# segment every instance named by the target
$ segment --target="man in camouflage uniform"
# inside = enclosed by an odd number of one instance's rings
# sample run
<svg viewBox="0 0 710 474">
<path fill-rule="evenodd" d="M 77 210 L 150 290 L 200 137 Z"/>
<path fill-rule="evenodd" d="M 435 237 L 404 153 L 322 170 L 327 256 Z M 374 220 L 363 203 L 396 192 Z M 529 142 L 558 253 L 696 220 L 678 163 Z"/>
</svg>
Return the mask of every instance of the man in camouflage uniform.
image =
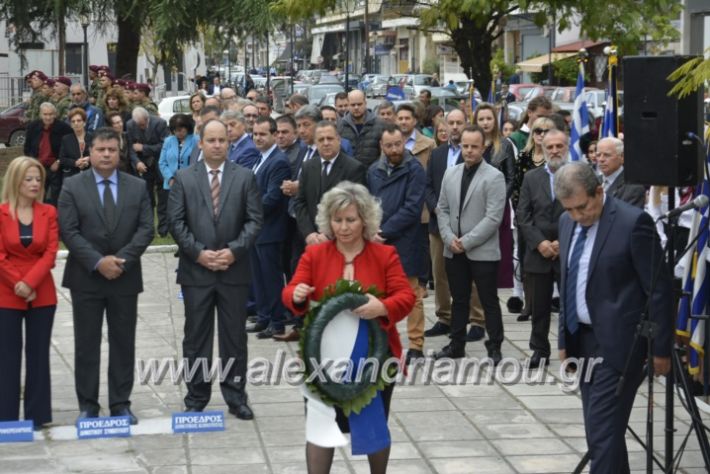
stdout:
<svg viewBox="0 0 710 474">
<path fill-rule="evenodd" d="M 109 68 L 106 66 L 100 66 L 97 73 L 98 77 L 98 86 L 97 95 L 95 101 L 95 105 L 98 106 L 104 102 L 104 97 L 109 88 L 113 85 L 114 79 Z"/>
<path fill-rule="evenodd" d="M 100 66 L 96 65 L 89 65 L 89 84 L 90 82 L 89 91 L 89 100 L 91 104 L 95 104 L 98 97 L 99 83 L 98 75 L 98 71 Z"/>
<path fill-rule="evenodd" d="M 25 115 L 28 122 L 39 119 L 39 109 L 41 104 L 50 99 L 42 94 L 41 90 L 47 77 L 42 71 L 35 70 L 28 73 L 24 78 L 32 90 L 32 93 L 27 110 Z"/>
<path fill-rule="evenodd" d="M 133 108 L 138 107 L 142 107 L 146 109 L 151 115 L 159 115 L 157 105 L 149 98 L 151 90 L 149 85 L 144 83 L 135 83 L 134 86 L 134 91 L 133 95 L 134 99 L 133 104 Z"/>
<path fill-rule="evenodd" d="M 62 76 L 55 78 L 53 102 L 57 110 L 57 120 L 65 120 L 68 113 L 71 107 L 72 103 L 69 93 L 72 82 L 68 77 Z"/>
</svg>

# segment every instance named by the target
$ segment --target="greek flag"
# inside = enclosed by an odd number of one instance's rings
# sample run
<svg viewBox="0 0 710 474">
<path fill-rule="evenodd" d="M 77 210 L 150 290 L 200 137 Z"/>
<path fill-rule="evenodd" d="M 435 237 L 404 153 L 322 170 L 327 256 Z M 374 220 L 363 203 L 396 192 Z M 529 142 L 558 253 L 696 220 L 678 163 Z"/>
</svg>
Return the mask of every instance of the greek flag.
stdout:
<svg viewBox="0 0 710 474">
<path fill-rule="evenodd" d="M 616 120 L 617 113 L 616 108 L 617 103 L 616 96 L 616 87 L 615 85 L 616 81 L 612 79 L 613 74 L 610 72 L 609 84 L 606 93 L 606 100 L 602 122 L 602 127 L 599 138 L 614 137 L 618 135 Z"/>
<path fill-rule="evenodd" d="M 710 274 L 707 267 L 710 254 L 708 244 L 710 233 L 708 228 L 709 206 L 695 210 L 689 236 L 689 242 L 698 237 L 697 243 L 682 257 L 681 264 L 684 270 L 683 281 L 683 291 L 690 295 L 680 299 L 676 333 L 689 339 L 689 354 L 688 361 L 690 374 L 695 374 L 699 373 L 699 364 L 704 352 L 704 329 L 705 321 L 691 318 L 691 315 L 698 315 L 707 314 L 708 297 L 710 296 Z M 710 198 L 710 185 L 707 175 L 702 184 L 698 186 L 696 195 L 704 194 Z M 710 153 L 707 159 L 710 163 Z"/>
<path fill-rule="evenodd" d="M 589 123 L 587 106 L 584 96 L 584 64 L 580 61 L 579 70 L 576 86 L 573 114 L 573 121 L 570 136 L 570 152 L 572 161 L 578 161 L 584 158 L 580 145 L 580 139 L 582 135 L 589 132 Z"/>
</svg>

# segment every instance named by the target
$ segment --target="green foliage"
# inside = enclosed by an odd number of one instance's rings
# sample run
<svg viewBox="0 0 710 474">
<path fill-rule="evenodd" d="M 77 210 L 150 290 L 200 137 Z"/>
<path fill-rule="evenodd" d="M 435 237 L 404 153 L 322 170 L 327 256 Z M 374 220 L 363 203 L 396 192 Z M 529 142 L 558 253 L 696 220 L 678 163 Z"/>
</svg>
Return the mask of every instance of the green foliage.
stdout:
<svg viewBox="0 0 710 474">
<path fill-rule="evenodd" d="M 680 98 L 685 97 L 702 87 L 710 81 L 710 59 L 705 59 L 701 57 L 697 57 L 688 61 L 671 74 L 668 79 L 672 81 L 678 81 L 670 91 L 670 95 L 675 95 Z M 710 54 L 710 47 L 705 51 L 706 55 Z"/>
<path fill-rule="evenodd" d="M 425 74 L 430 74 L 439 73 L 439 62 L 437 58 L 426 57 L 423 64 L 422 72 Z"/>
<path fill-rule="evenodd" d="M 572 86 L 576 84 L 579 68 L 576 57 L 569 57 L 552 63 L 553 71 L 553 77 L 554 85 L 565 86 Z M 543 65 L 541 73 L 531 73 L 531 81 L 539 83 L 548 78 L 548 65 Z M 585 81 L 589 80 L 585 73 Z"/>
<path fill-rule="evenodd" d="M 512 75 L 515 71 L 515 66 L 507 63 L 504 56 L 504 52 L 502 48 L 497 48 L 490 63 L 491 72 L 500 71 L 504 80 Z"/>
</svg>

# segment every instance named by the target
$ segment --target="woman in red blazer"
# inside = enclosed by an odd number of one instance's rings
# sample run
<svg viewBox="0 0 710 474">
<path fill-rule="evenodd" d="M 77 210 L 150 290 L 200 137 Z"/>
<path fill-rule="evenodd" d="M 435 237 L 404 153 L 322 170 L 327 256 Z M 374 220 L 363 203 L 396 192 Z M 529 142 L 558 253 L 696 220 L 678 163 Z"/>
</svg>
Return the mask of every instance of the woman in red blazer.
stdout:
<svg viewBox="0 0 710 474">
<path fill-rule="evenodd" d="M 346 182 L 341 183 L 325 193 L 318 207 L 317 223 L 320 233 L 321 243 L 308 246 L 302 256 L 292 279 L 282 292 L 282 301 L 295 315 L 302 315 L 308 310 L 308 300 L 319 300 L 323 295 L 324 289 L 340 279 L 357 280 L 365 289 L 374 284 L 383 295 L 380 299 L 368 294 L 369 302 L 352 311 L 362 319 L 377 319 L 383 329 L 387 332 L 390 351 L 394 357 L 401 358 L 402 347 L 396 324 L 410 313 L 415 303 L 415 298 L 394 247 L 376 243 L 370 241 L 378 232 L 382 214 L 380 206 L 363 185 Z M 307 429 L 307 462 L 309 472 L 329 472 L 333 457 L 334 447 L 317 445 L 311 441 Z M 385 441 L 386 447 L 376 452 L 367 452 L 372 472 L 385 472 L 390 450 L 389 442 Z M 385 417 L 382 422 L 389 441 L 386 422 L 393 385 L 389 385 L 382 393 Z M 336 408 L 336 423 L 342 432 L 349 432 L 348 420 L 340 410 Z"/>
<path fill-rule="evenodd" d="M 22 155 L 11 162 L 4 178 L 4 185 L 0 207 L 0 375 L 0 421 L 19 420 L 23 334 L 23 321 L 25 328 L 25 340 L 26 374 L 24 396 L 24 419 L 33 421 L 36 430 L 51 421 L 51 391 L 49 357 L 50 340 L 57 299 L 51 270 L 54 266 L 58 247 L 58 228 L 56 208 L 43 202 L 45 171 L 39 161 Z"/>
</svg>

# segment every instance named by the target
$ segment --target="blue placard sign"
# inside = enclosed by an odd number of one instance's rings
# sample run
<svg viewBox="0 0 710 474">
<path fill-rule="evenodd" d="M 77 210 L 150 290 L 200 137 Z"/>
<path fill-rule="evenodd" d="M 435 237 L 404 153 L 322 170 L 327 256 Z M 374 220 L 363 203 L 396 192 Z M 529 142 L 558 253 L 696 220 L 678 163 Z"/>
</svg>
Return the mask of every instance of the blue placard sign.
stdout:
<svg viewBox="0 0 710 474">
<path fill-rule="evenodd" d="M 30 442 L 34 441 L 33 424 L 32 420 L 26 420 L 24 421 L 14 421 L 0 422 L 0 443 L 15 442 Z"/>
<path fill-rule="evenodd" d="M 131 436 L 130 426 L 130 418 L 127 416 L 122 416 L 118 417 L 82 418 L 76 421 L 77 435 L 79 439 L 105 438 L 120 437 L 127 437 Z"/>
<path fill-rule="evenodd" d="M 186 412 L 174 413 L 172 417 L 172 427 L 173 433 L 201 432 L 220 431 L 225 431 L 224 414 L 222 411 L 211 411 L 209 412 Z"/>
</svg>

